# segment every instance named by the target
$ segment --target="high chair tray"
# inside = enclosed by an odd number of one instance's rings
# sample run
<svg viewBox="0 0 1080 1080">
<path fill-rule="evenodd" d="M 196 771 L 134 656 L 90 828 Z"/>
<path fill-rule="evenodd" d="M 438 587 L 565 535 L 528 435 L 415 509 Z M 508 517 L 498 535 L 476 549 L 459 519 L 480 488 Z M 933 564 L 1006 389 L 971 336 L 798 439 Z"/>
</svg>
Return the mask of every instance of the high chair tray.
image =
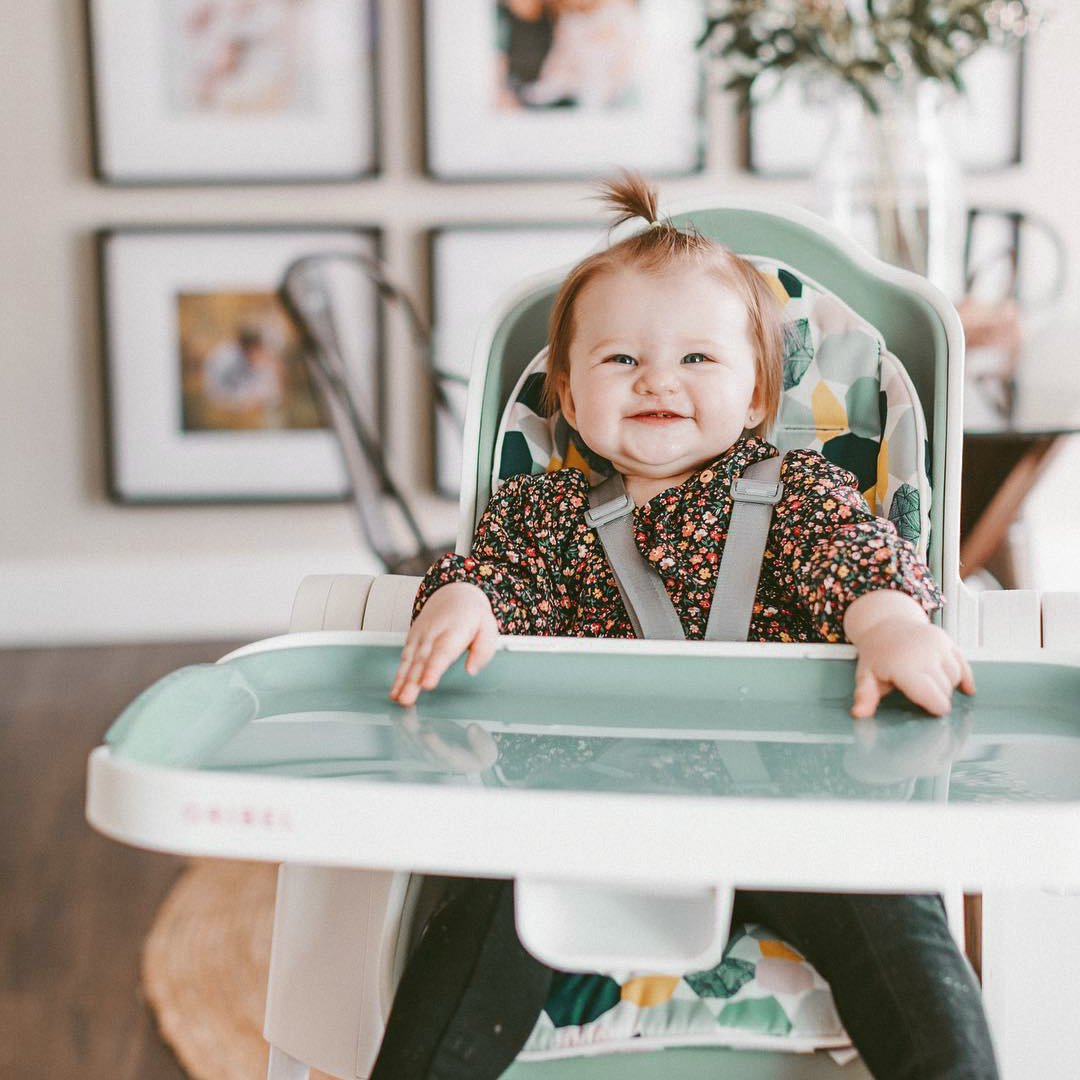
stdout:
<svg viewBox="0 0 1080 1080">
<path fill-rule="evenodd" d="M 411 710 L 396 706 L 386 697 L 400 654 L 401 635 L 356 632 L 293 635 L 252 645 L 214 664 L 183 668 L 150 687 L 121 715 L 90 760 L 87 816 L 100 831 L 139 846 L 188 854 L 483 875 L 636 882 L 644 886 L 700 884 L 737 874 L 739 884 L 802 887 L 940 888 L 944 880 L 970 887 L 1043 880 L 1052 866 L 1055 884 L 1080 888 L 1080 658 L 1062 655 L 974 659 L 977 696 L 956 695 L 951 716 L 937 720 L 892 694 L 872 721 L 853 721 L 849 713 L 853 676 L 853 652 L 847 647 L 505 639 L 490 666 L 474 680 L 458 665 Z"/>
</svg>

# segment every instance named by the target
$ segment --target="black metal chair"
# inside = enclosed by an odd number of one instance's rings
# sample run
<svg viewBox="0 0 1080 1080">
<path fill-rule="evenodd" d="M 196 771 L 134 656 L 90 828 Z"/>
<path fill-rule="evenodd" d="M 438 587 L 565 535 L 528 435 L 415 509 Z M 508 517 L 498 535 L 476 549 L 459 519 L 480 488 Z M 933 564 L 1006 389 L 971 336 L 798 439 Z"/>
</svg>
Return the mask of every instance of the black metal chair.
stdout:
<svg viewBox="0 0 1080 1080">
<path fill-rule="evenodd" d="M 445 389 L 445 382 L 464 382 L 464 378 L 436 371 L 432 361 L 430 328 L 407 293 L 388 278 L 379 260 L 357 253 L 328 252 L 305 255 L 293 261 L 284 271 L 278 295 L 301 333 L 308 372 L 341 448 L 351 487 L 351 499 L 364 538 L 389 572 L 408 575 L 422 574 L 436 556 L 454 545 L 429 539 L 388 466 L 383 450 L 373 389 L 359 385 L 356 365 L 350 363 L 348 337 L 343 332 L 342 305 L 357 297 L 359 289 L 374 288 L 380 304 L 397 305 L 403 313 L 430 385 L 435 408 L 446 413 L 459 431 L 462 424 Z"/>
</svg>

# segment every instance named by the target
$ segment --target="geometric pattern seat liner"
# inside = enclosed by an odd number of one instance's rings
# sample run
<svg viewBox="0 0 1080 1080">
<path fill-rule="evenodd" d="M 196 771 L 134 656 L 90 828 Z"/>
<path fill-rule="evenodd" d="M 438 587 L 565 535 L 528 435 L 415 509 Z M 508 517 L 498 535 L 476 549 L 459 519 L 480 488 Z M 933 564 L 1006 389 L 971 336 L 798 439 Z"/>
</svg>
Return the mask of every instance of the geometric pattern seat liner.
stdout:
<svg viewBox="0 0 1080 1080">
<path fill-rule="evenodd" d="M 923 413 L 911 380 L 896 357 L 888 351 L 881 334 L 836 296 L 775 259 L 749 257 L 783 301 L 784 337 L 784 380 L 778 419 L 767 437 L 783 453 L 796 448 L 810 448 L 853 473 L 872 511 L 891 520 L 925 558 L 929 539 L 930 488 L 927 433 Z M 547 356 L 546 348 L 541 350 L 521 375 L 503 414 L 496 449 L 491 489 L 510 476 L 545 472 L 568 466 L 580 467 L 595 481 L 606 475 L 611 467 L 587 448 L 559 412 L 545 417 L 540 402 Z"/>
<path fill-rule="evenodd" d="M 519 1059 L 524 1061 L 678 1045 L 709 1045 L 801 1052 L 850 1046 L 825 981 L 803 957 L 764 927 L 747 925 L 734 929 L 721 962 L 709 971 L 676 976 L 631 972 L 556 975 L 551 995 Z M 782 300 L 784 325 L 783 390 L 777 421 L 767 437 L 782 453 L 799 448 L 813 449 L 853 473 L 872 511 L 891 521 L 925 558 L 929 539 L 930 488 L 928 439 L 922 410 L 911 380 L 878 331 L 835 295 L 778 260 L 747 256 Z M 540 403 L 548 350 L 542 349 L 521 375 L 502 417 L 495 450 L 492 491 L 510 476 L 578 466 L 594 483 L 610 473 L 610 465 L 587 448 L 559 412 L 545 417 Z"/>
</svg>

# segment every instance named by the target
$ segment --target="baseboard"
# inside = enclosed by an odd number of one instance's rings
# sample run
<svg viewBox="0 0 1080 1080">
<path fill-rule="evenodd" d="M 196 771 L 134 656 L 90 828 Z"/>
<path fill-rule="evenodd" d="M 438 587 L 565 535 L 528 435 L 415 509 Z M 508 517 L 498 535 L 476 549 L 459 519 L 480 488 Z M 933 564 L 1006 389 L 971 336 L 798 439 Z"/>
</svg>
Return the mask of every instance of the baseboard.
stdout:
<svg viewBox="0 0 1080 1080">
<path fill-rule="evenodd" d="M 371 556 L 354 551 L 258 553 L 252 556 L 211 554 L 180 558 L 134 557 L 72 561 L 26 560 L 0 565 L 0 647 L 52 646 L 156 641 L 253 640 L 286 631 L 295 592 L 305 575 L 321 573 L 377 573 L 381 569 Z"/>
</svg>

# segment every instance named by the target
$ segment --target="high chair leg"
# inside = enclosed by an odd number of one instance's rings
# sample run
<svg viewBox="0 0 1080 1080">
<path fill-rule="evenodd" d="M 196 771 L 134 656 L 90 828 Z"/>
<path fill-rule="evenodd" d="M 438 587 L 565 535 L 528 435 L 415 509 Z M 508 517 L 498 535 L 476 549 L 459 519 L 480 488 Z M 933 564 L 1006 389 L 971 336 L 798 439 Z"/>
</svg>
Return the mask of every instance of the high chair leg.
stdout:
<svg viewBox="0 0 1080 1080">
<path fill-rule="evenodd" d="M 269 1048 L 269 1058 L 267 1072 L 267 1080 L 309 1080 L 310 1071 L 306 1064 L 292 1057 L 278 1047 L 271 1044 Z"/>
</svg>

